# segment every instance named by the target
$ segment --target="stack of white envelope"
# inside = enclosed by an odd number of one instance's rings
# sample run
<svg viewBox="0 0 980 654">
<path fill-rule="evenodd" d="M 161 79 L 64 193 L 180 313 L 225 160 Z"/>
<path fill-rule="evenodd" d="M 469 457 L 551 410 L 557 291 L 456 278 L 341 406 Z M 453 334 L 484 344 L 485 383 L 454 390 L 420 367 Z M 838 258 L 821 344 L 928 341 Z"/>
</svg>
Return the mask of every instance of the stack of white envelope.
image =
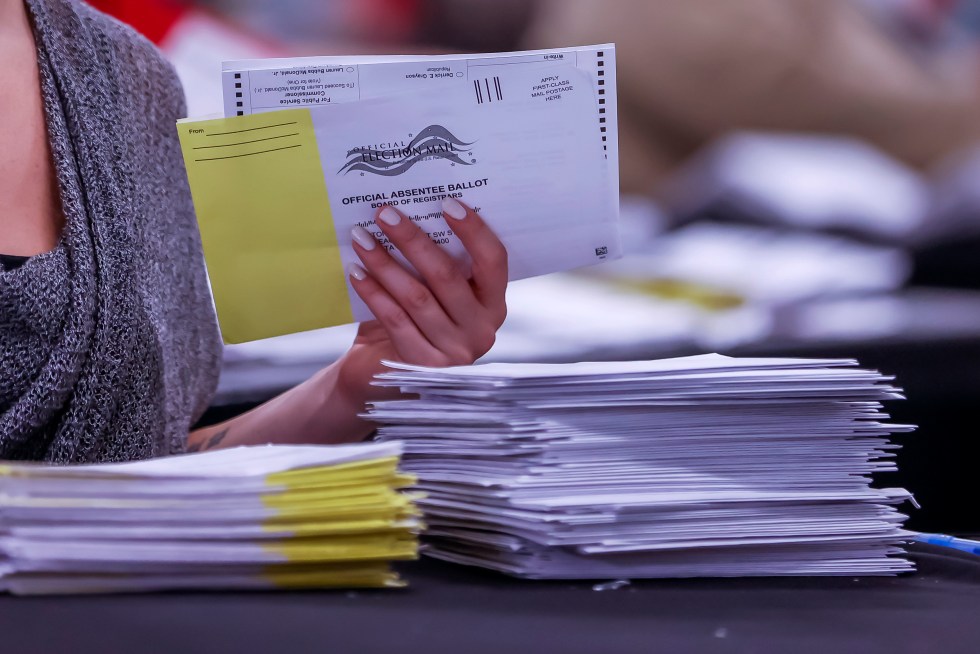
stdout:
<svg viewBox="0 0 980 654">
<path fill-rule="evenodd" d="M 912 570 L 912 564 L 901 556 L 903 516 L 894 507 L 911 496 L 904 490 L 871 488 L 870 473 L 896 469 L 888 433 L 910 431 L 913 427 L 884 424 L 880 401 L 902 397 L 889 378 L 845 360 L 744 359 L 709 355 L 656 361 L 536 365 L 495 364 L 439 369 L 392 364 L 379 382 L 419 397 L 375 404 L 370 417 L 382 424 L 379 439 L 405 442 L 404 468 L 418 476 L 431 556 L 532 578 L 584 578 L 778 575 L 886 575 Z"/>
<path fill-rule="evenodd" d="M 397 472 L 400 450 L 398 444 L 364 444 L 344 446 L 269 446 L 238 448 L 128 463 L 56 467 L 39 464 L 0 463 L 0 590 L 23 594 L 122 592 L 175 589 L 243 589 L 402 586 L 389 564 L 391 560 L 417 558 L 419 521 L 413 493 L 399 492 L 414 480 Z"/>
</svg>

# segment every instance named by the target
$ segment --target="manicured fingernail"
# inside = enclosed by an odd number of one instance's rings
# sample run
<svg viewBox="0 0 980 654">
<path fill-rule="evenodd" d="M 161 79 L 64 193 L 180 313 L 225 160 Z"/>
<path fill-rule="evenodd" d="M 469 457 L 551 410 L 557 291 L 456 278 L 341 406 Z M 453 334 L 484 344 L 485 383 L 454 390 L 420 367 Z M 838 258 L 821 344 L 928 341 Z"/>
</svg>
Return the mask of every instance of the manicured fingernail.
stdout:
<svg viewBox="0 0 980 654">
<path fill-rule="evenodd" d="M 452 198 L 446 197 L 442 203 L 442 209 L 445 214 L 455 219 L 460 220 L 466 217 L 468 211 L 459 202 Z"/>
<path fill-rule="evenodd" d="M 359 281 L 365 280 L 367 276 L 366 271 L 362 267 L 355 263 L 353 263 L 348 266 L 347 272 L 349 276 Z"/>
<path fill-rule="evenodd" d="M 390 207 L 386 207 L 379 213 L 379 218 L 387 224 L 392 226 L 396 225 L 400 222 L 401 218 L 400 214 L 394 209 Z"/>
<path fill-rule="evenodd" d="M 360 226 L 356 226 L 352 229 L 351 233 L 353 240 L 366 250 L 372 250 L 376 247 L 377 242 L 371 234 L 367 230 Z"/>
</svg>

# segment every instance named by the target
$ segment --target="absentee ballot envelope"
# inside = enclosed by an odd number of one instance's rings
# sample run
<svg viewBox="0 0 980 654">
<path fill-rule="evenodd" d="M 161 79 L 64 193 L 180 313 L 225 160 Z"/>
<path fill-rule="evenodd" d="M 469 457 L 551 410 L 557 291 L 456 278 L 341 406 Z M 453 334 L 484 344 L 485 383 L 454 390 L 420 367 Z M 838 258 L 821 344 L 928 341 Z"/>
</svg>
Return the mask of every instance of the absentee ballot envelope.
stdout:
<svg viewBox="0 0 980 654">
<path fill-rule="evenodd" d="M 465 261 L 465 251 L 441 213 L 441 199 L 452 196 L 475 208 L 507 246 L 511 280 L 588 265 L 622 255 L 617 220 L 618 177 L 610 170 L 596 118 L 596 90 L 588 75 L 574 66 L 522 67 L 492 77 L 479 87 L 459 83 L 441 89 L 220 119 L 179 121 L 178 128 L 224 341 L 234 343 L 372 318 L 350 286 L 344 268 L 358 260 L 350 244 L 352 226 L 362 225 L 391 247 L 373 221 L 376 208 L 386 204 L 396 206 L 449 252 Z"/>
<path fill-rule="evenodd" d="M 495 78 L 510 76 L 521 70 L 571 65 L 587 75 L 595 90 L 595 106 L 594 121 L 603 138 L 603 147 L 613 179 L 618 180 L 618 142 L 615 44 L 603 44 L 529 51 L 432 55 L 383 55 L 319 56 L 225 61 L 222 65 L 222 91 L 225 116 L 230 117 L 293 108 L 318 106 L 374 98 L 415 91 L 439 91 L 454 86 L 469 86 L 489 102 L 493 100 Z M 560 85 L 554 83 L 545 93 L 560 94 Z"/>
</svg>

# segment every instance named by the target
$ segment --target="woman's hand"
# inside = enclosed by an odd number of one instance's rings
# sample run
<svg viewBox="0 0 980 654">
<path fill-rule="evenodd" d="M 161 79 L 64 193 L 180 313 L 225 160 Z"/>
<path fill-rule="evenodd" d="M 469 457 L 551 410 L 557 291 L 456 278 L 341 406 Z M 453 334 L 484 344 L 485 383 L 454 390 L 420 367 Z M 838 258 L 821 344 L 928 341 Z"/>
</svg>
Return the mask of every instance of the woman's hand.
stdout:
<svg viewBox="0 0 980 654">
<path fill-rule="evenodd" d="M 369 384 L 375 374 L 383 369 L 379 361 L 386 359 L 436 367 L 470 364 L 487 352 L 494 343 L 496 332 L 506 317 L 505 293 L 508 277 L 506 249 L 478 215 L 454 199 L 446 199 L 442 206 L 447 224 L 463 243 L 472 260 L 472 277 L 468 278 L 461 265 L 440 248 L 413 222 L 393 207 L 384 207 L 376 213 L 376 223 L 392 243 L 421 275 L 422 281 L 408 271 L 365 229 L 358 227 L 353 230 L 354 248 L 363 265 L 352 265 L 348 270 L 353 288 L 376 316 L 376 320 L 361 324 L 352 348 L 340 362 L 339 385 L 333 389 L 345 394 L 352 405 L 363 406 L 364 402 L 392 395 Z"/>
<path fill-rule="evenodd" d="M 434 243 L 412 221 L 392 208 L 380 209 L 375 222 L 422 277 L 422 282 L 411 274 L 362 228 L 354 229 L 354 248 L 363 263 L 348 270 L 353 287 L 378 319 L 361 324 L 352 348 L 339 360 L 304 383 L 233 419 L 190 433 L 187 445 L 189 451 L 265 443 L 337 443 L 361 440 L 373 430 L 373 426 L 359 417 L 368 402 L 397 396 L 397 390 L 371 386 L 374 375 L 382 370 L 381 359 L 432 366 L 469 365 L 489 350 L 506 315 L 507 256 L 504 247 L 476 213 L 454 200 L 445 200 L 443 209 L 448 225 L 460 239 L 472 258 L 472 274 L 469 278 L 459 264 Z"/>
</svg>

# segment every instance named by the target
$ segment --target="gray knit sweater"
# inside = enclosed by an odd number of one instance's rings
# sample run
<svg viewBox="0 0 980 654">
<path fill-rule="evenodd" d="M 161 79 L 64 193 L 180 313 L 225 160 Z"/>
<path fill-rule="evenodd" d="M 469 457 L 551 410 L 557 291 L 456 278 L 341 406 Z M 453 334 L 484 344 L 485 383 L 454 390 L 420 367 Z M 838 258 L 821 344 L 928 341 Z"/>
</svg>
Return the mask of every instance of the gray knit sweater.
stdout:
<svg viewBox="0 0 980 654">
<path fill-rule="evenodd" d="M 184 115 L 183 93 L 174 73 L 152 45 L 128 28 L 81 3 L 68 0 L 28 0 L 27 5 L 34 25 L 50 139 L 66 221 L 61 243 L 54 251 L 32 258 L 16 270 L 0 272 L 0 459 L 43 459 L 58 463 L 128 460 L 182 452 L 189 429 L 206 408 L 216 385 L 220 361 L 220 340 L 206 282 L 201 247 L 175 129 L 175 119 Z"/>
</svg>

